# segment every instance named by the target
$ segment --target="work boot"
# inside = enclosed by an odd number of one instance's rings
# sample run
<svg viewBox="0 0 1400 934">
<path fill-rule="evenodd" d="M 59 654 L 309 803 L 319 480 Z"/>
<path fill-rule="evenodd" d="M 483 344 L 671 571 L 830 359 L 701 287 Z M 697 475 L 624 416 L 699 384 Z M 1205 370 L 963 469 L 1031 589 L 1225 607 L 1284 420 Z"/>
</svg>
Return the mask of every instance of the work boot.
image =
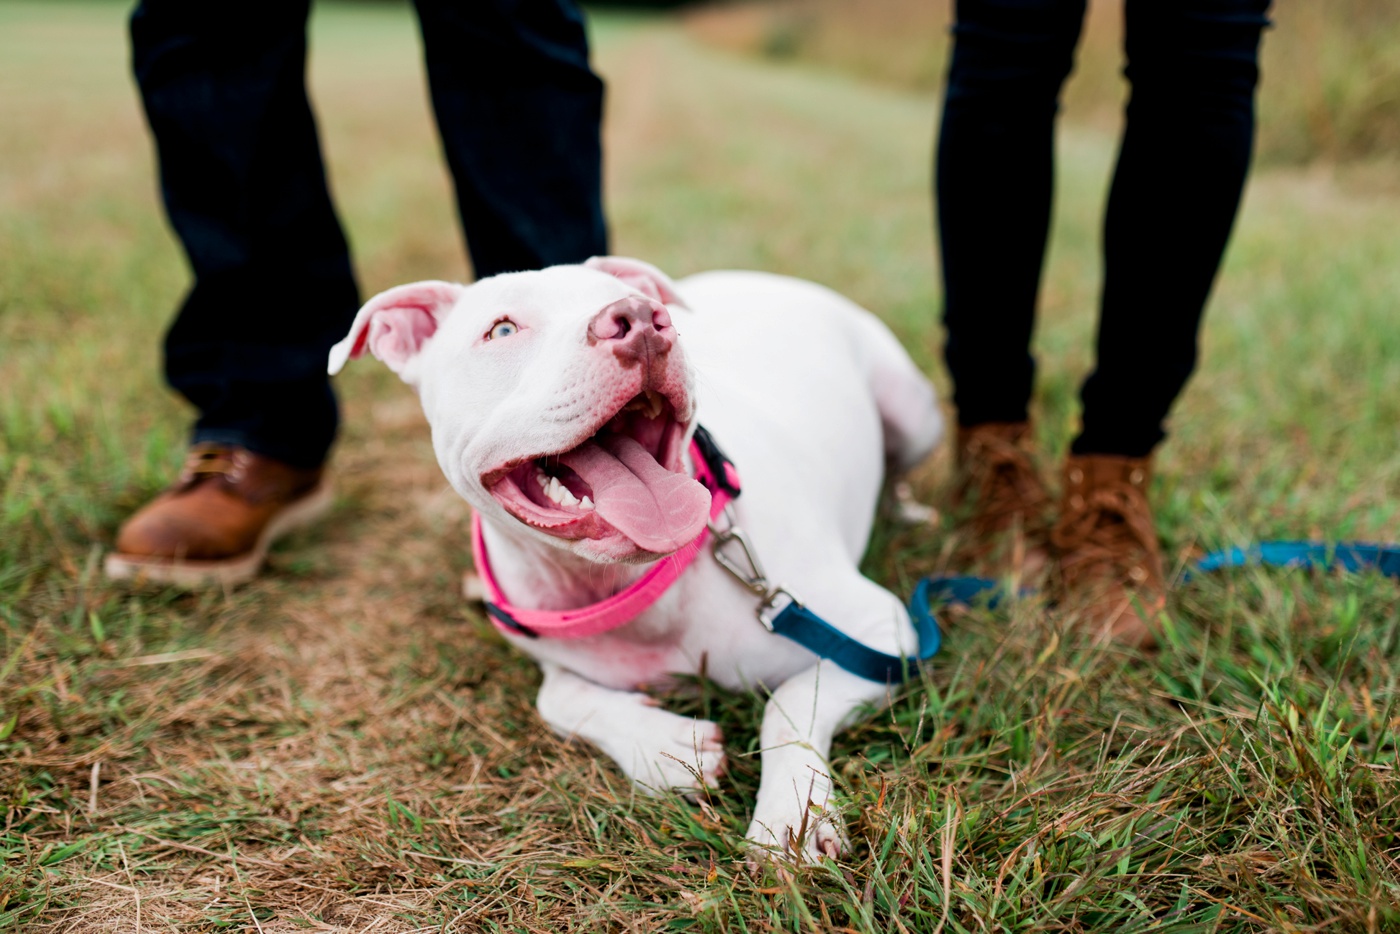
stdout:
<svg viewBox="0 0 1400 934">
<path fill-rule="evenodd" d="M 215 443 L 193 445 L 177 483 L 132 516 L 119 531 L 115 551 L 107 556 L 103 569 L 110 579 L 140 579 L 195 588 L 211 584 L 234 585 L 251 580 L 261 568 L 270 545 L 278 538 L 315 520 L 329 508 L 332 498 L 321 468 L 296 468 L 235 446 Z"/>
<path fill-rule="evenodd" d="M 1069 456 L 1066 464 L 1060 516 L 1051 533 L 1058 569 L 1059 596 L 1066 605 L 1083 613 L 1084 622 L 1118 643 L 1143 648 L 1153 647 L 1156 639 L 1147 621 L 1165 606 L 1165 579 L 1157 536 L 1146 493 L 1151 476 L 1151 459 L 1100 455 Z"/>
<path fill-rule="evenodd" d="M 990 423 L 958 428 L 956 456 L 957 479 L 952 498 L 962 560 L 986 574 L 998 577 L 1013 575 L 1025 581 L 1034 581 L 1048 565 L 1048 496 L 1031 457 L 1029 423 Z"/>
</svg>

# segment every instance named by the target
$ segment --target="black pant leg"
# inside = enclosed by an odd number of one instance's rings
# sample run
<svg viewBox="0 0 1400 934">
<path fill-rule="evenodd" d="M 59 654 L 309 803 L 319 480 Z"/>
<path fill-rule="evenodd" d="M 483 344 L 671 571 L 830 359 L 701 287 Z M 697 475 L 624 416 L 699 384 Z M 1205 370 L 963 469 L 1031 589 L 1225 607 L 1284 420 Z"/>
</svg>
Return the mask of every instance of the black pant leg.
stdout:
<svg viewBox="0 0 1400 934">
<path fill-rule="evenodd" d="M 434 111 L 456 188 L 460 215 L 477 277 L 579 261 L 608 250 L 601 194 L 601 154 L 602 82 L 591 70 L 582 14 L 571 0 L 415 0 L 420 19 Z"/>
<path fill-rule="evenodd" d="M 1029 348 L 1049 227 L 1053 184 L 1053 134 L 1061 86 L 1070 71 L 1084 15 L 1085 0 L 957 0 L 953 42 L 936 160 L 935 183 L 945 297 L 946 359 L 954 384 L 954 399 L 961 425 L 1025 420 L 1035 373 Z"/>
<path fill-rule="evenodd" d="M 238 4 L 205 0 L 142 0 L 132 15 L 133 66 L 158 152 L 162 190 L 168 214 L 192 265 L 195 281 L 165 342 L 167 380 L 200 410 L 194 439 L 231 441 L 301 467 L 322 462 L 337 430 L 337 406 L 325 372 L 328 348 L 343 336 L 359 304 L 346 242 L 332 207 L 304 81 L 308 0 L 247 0 Z"/>
<path fill-rule="evenodd" d="M 1163 422 L 1195 365 L 1200 319 L 1235 218 L 1251 156 L 1259 37 L 1267 23 L 1268 0 L 1126 0 L 1126 74 L 1132 85 L 1126 128 L 1109 199 L 1104 231 L 1105 277 L 1095 370 L 1083 386 L 1084 429 L 1073 445 L 1074 453 L 1146 456 L 1164 436 Z"/>
</svg>

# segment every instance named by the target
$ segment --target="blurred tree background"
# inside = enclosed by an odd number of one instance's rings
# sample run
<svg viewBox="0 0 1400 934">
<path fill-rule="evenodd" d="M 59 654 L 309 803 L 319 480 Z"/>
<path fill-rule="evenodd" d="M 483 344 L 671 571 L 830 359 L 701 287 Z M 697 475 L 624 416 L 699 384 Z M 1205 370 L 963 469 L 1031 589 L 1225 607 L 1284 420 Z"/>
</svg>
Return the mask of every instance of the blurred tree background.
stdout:
<svg viewBox="0 0 1400 934">
<path fill-rule="evenodd" d="M 1395 0 L 1275 0 L 1271 15 L 1276 25 L 1264 37 L 1257 160 L 1266 164 L 1303 164 L 1319 160 L 1351 160 L 1400 155 L 1400 3 Z M 741 2 L 689 6 L 685 17 L 692 32 L 709 42 L 741 53 L 830 65 L 884 83 L 933 92 L 941 86 L 946 63 L 952 0 L 741 0 Z M 1105 123 L 1118 119 L 1127 86 L 1120 76 L 1122 61 L 1122 0 L 1091 0 L 1075 72 L 1065 92 L 1065 113 L 1072 119 Z"/>
</svg>

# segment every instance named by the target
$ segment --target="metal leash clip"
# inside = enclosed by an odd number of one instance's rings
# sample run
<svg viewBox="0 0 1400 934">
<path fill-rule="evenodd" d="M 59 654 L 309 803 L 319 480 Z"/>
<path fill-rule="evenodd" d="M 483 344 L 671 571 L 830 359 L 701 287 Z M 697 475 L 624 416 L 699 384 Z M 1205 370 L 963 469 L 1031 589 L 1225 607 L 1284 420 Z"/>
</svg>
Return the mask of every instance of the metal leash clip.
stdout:
<svg viewBox="0 0 1400 934">
<path fill-rule="evenodd" d="M 707 526 L 713 537 L 712 554 L 718 564 L 750 591 L 762 598 L 755 612 L 759 622 L 770 631 L 774 631 L 772 616 L 776 616 L 780 599 L 786 597 L 790 604 L 801 604 L 797 597 L 782 586 L 771 584 L 748 536 L 735 522 L 734 512 L 731 504 L 725 504 L 722 513 L 727 527 L 721 529 L 712 520 Z M 724 550 L 733 542 L 738 548 L 731 548 L 736 554 L 732 556 Z"/>
</svg>

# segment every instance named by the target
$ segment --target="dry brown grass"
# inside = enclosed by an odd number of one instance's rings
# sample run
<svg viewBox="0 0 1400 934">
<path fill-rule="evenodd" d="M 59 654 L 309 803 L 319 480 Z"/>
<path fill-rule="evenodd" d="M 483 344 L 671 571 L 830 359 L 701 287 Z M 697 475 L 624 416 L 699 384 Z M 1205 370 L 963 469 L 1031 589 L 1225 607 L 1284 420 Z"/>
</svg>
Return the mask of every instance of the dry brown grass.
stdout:
<svg viewBox="0 0 1400 934">
<path fill-rule="evenodd" d="M 957 617 L 946 654 L 887 713 L 841 735 L 833 763 L 856 848 L 844 861 L 803 872 L 787 887 L 743 872 L 740 840 L 754 796 L 756 699 L 680 690 L 675 705 L 719 719 L 729 740 L 733 773 L 706 806 L 636 797 L 613 767 L 547 733 L 531 709 L 538 676 L 456 593 L 468 553 L 462 508 L 439 476 L 412 394 L 370 361 L 347 372 L 336 512 L 327 524 L 276 549 L 267 577 L 234 593 L 193 596 L 107 584 L 95 572 L 124 514 L 165 483 L 178 462 L 187 415 L 157 384 L 157 340 L 184 284 L 178 249 L 161 225 L 147 139 L 125 71 L 121 2 L 55 5 L 0 3 L 0 125 L 23 130 L 0 133 L 0 733 L 0 804 L 0 917 L 24 931 L 726 931 L 901 930 L 1024 930 L 1271 929 L 1400 924 L 1400 783 L 1394 738 L 1400 603 L 1391 583 L 1248 574 L 1187 587 L 1173 601 L 1169 643 L 1156 659 L 1132 659 L 1057 633 L 1037 604 Z M 932 372 L 938 337 L 928 179 L 929 99 L 710 53 L 667 25 L 598 20 L 600 61 L 611 82 L 608 188 L 618 247 L 679 274 L 723 266 L 768 268 L 826 281 L 886 315 Z M 1397 530 L 1400 355 L 1392 315 L 1399 279 L 1393 200 L 1336 186 L 1330 176 L 1273 171 L 1254 184 L 1211 319 L 1206 365 L 1181 407 L 1157 494 L 1164 537 L 1175 553 L 1250 531 L 1390 536 Z M 312 79 L 336 187 L 367 291 L 420 277 L 462 277 L 466 272 L 406 9 L 320 7 Z M 1091 329 L 1098 205 L 1113 144 L 1108 135 L 1067 127 L 1064 196 L 1047 281 L 1042 420 L 1050 447 L 1064 442 Z M 939 564 L 939 539 L 881 528 L 870 571 L 896 589 Z"/>
<path fill-rule="evenodd" d="M 516 930 L 649 930 L 646 910 L 626 918 L 613 908 L 591 921 L 610 876 L 593 819 L 626 819 L 631 790 L 591 753 L 567 745 L 545 730 L 532 712 L 537 673 L 456 597 L 450 555 L 467 553 L 463 505 L 445 486 L 428 450 L 415 402 L 351 405 L 362 441 L 344 446 L 337 461 L 341 507 L 335 525 L 274 554 L 269 580 L 229 595 L 177 597 L 157 591 L 122 598 L 129 608 L 175 620 L 167 645 L 199 645 L 132 655 L 130 635 L 95 638 L 79 656 L 56 658 L 44 647 L 68 638 L 47 620 L 69 616 L 74 606 L 31 603 L 37 623 L 13 658 L 7 682 L 25 686 L 16 738 L 0 776 L 12 794 L 26 785 L 49 792 L 8 815 L 22 818 L 28 850 L 39 863 L 76 844 L 91 870 L 48 878 L 41 889 L 9 893 L 11 905 L 36 898 L 52 906 L 27 931 L 250 929 L 340 931 L 481 930 L 510 918 Z M 670 888 L 676 876 L 639 868 L 631 886 Z M 107 615 L 111 599 L 79 594 L 77 605 Z M 578 873 L 563 890 L 544 877 L 571 870 Z"/>
</svg>

